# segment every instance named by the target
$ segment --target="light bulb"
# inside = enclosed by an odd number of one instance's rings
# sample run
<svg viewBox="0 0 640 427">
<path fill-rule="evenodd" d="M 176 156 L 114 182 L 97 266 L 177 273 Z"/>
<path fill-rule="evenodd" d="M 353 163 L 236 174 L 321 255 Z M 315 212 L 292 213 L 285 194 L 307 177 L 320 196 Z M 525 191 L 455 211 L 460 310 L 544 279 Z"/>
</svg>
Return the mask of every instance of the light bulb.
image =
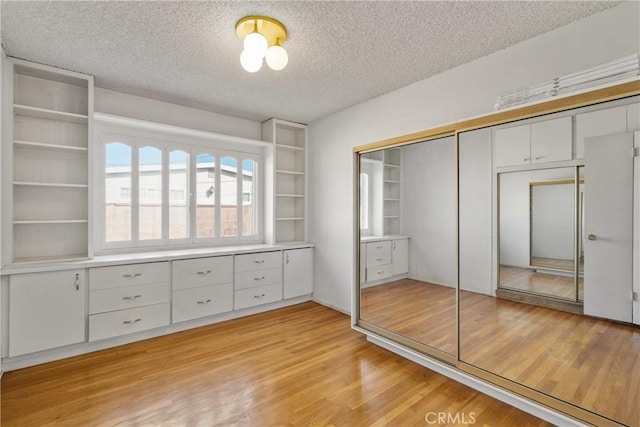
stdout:
<svg viewBox="0 0 640 427">
<path fill-rule="evenodd" d="M 272 70 L 279 71 L 285 68 L 288 62 L 288 55 L 285 49 L 278 45 L 274 45 L 268 49 L 266 56 L 266 61 L 268 65 Z"/>
<path fill-rule="evenodd" d="M 263 35 L 259 33 L 254 31 L 246 36 L 243 43 L 244 51 L 257 58 L 264 58 L 267 53 L 268 47 L 268 43 L 266 39 Z"/>
<path fill-rule="evenodd" d="M 247 50 L 243 50 L 240 56 L 240 62 L 244 70 L 251 73 L 257 72 L 261 69 L 263 62 L 262 58 L 256 57 L 250 54 Z"/>
</svg>

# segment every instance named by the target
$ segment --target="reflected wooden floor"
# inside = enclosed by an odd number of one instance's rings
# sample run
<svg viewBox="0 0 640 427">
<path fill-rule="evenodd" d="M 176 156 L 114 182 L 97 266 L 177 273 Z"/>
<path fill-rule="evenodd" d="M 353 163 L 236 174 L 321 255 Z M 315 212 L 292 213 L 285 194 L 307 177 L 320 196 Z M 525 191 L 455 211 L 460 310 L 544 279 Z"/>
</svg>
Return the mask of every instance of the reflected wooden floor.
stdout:
<svg viewBox="0 0 640 427">
<path fill-rule="evenodd" d="M 553 274 L 537 273 L 532 269 L 504 266 L 500 266 L 500 286 L 506 288 L 538 293 L 566 299 L 574 300 L 575 291 L 573 277 L 562 276 Z M 583 301 L 583 288 L 582 279 L 579 282 L 579 299 Z"/>
<path fill-rule="evenodd" d="M 367 342 L 363 335 L 350 329 L 350 319 L 345 315 L 313 303 L 304 303 L 296 306 L 204 327 L 8 373 L 2 377 L 1 422 L 3 427 L 60 425 L 65 427 L 112 426 L 326 426 L 426 426 L 425 415 L 430 412 L 445 412 L 474 415 L 476 425 L 499 426 L 547 426 L 542 421 Z"/>
<path fill-rule="evenodd" d="M 488 296 L 462 291 L 461 296 L 461 360 L 552 395 L 561 399 L 635 427 L 640 426 L 640 358 L 640 327 L 499 299 Z"/>
<path fill-rule="evenodd" d="M 456 293 L 456 289 L 411 279 L 404 279 L 377 286 L 361 289 L 361 318 L 380 327 L 387 329 L 451 354 L 457 354 Z"/>
</svg>

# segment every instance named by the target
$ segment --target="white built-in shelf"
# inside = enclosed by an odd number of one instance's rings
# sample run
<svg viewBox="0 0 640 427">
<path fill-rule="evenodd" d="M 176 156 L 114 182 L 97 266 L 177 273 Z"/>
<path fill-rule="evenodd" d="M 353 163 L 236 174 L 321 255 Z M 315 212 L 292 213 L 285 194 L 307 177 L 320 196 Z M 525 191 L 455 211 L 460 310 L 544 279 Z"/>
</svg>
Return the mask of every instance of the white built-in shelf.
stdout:
<svg viewBox="0 0 640 427">
<path fill-rule="evenodd" d="M 398 198 L 385 198 L 384 201 L 400 201 L 400 199 Z"/>
<path fill-rule="evenodd" d="M 13 144 L 17 147 L 30 148 L 52 150 L 64 151 L 77 152 L 88 152 L 88 148 L 84 147 L 54 144 L 42 143 L 36 142 L 15 140 Z"/>
<path fill-rule="evenodd" d="M 400 217 L 396 215 L 385 215 L 384 218 L 387 219 L 397 219 Z"/>
<path fill-rule="evenodd" d="M 305 149 L 304 147 L 299 147 L 290 145 L 282 144 L 277 144 L 276 142 L 275 146 L 276 144 L 277 149 L 279 149 L 295 151 L 303 152 Z"/>
<path fill-rule="evenodd" d="M 282 174 L 295 175 L 300 175 L 300 176 L 304 175 L 304 172 L 295 171 L 289 170 L 276 170 L 276 173 Z"/>
<path fill-rule="evenodd" d="M 17 225 L 22 225 L 43 224 L 69 224 L 82 223 L 86 223 L 89 221 L 85 219 L 70 219 L 68 220 L 15 220 L 13 223 Z"/>
<path fill-rule="evenodd" d="M 302 198 L 305 196 L 301 194 L 276 194 L 276 197 L 283 197 L 298 198 Z"/>
<path fill-rule="evenodd" d="M 386 163 L 384 165 L 385 167 L 394 168 L 400 168 L 400 166 L 398 165 Z"/>
<path fill-rule="evenodd" d="M 80 184 L 58 183 L 52 183 L 36 182 L 14 181 L 14 185 L 19 186 L 23 186 L 46 187 L 69 188 L 88 188 L 88 184 Z"/>
<path fill-rule="evenodd" d="M 60 262 L 73 261 L 84 260 L 88 259 L 87 253 L 74 255 L 74 254 L 62 256 L 55 255 L 55 256 L 24 257 L 15 258 L 14 262 L 24 264 L 38 264 L 44 262 Z"/>
<path fill-rule="evenodd" d="M 400 182 L 397 180 L 384 180 L 385 183 L 396 183 L 396 184 Z"/>
<path fill-rule="evenodd" d="M 304 217 L 283 217 L 279 218 L 276 218 L 276 221 L 297 221 L 304 220 Z"/>
<path fill-rule="evenodd" d="M 22 115 L 39 118 L 69 122 L 73 123 L 86 124 L 88 123 L 88 116 L 84 115 L 59 111 L 23 105 L 14 104 L 14 113 L 18 115 Z"/>
</svg>

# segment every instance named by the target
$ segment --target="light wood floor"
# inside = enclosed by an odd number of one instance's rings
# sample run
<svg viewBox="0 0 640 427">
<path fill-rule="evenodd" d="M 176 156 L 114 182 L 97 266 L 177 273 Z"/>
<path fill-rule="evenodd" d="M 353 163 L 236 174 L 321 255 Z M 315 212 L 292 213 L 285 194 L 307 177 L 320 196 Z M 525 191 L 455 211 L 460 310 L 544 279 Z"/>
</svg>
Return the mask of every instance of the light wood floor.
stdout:
<svg viewBox="0 0 640 427">
<path fill-rule="evenodd" d="M 582 407 L 635 427 L 640 427 L 640 361 L 640 327 L 500 299 L 476 293 L 461 291 L 460 311 L 461 323 L 461 360 Z M 410 336 L 426 343 L 435 342 L 431 333 L 421 329 L 448 330 L 455 324 L 455 295 L 451 296 L 454 289 L 407 279 L 365 289 L 362 293 L 362 318 L 367 315 L 384 327 Z M 425 311 L 425 307 L 437 307 L 437 315 Z M 431 321 L 419 323 L 420 316 Z M 433 322 L 443 322 L 439 326 Z"/>
<path fill-rule="evenodd" d="M 501 287 L 518 290 L 522 290 L 572 300 L 575 298 L 574 278 L 570 277 L 551 274 L 537 273 L 532 269 L 504 266 L 500 266 L 500 273 L 499 282 Z M 579 300 L 583 301 L 583 280 L 579 279 L 578 290 Z"/>
<path fill-rule="evenodd" d="M 1 415 L 2 427 L 59 425 L 68 426 L 273 426 L 277 425 L 304 426 L 425 426 L 426 413 L 445 411 L 470 415 L 475 412 L 476 426 L 542 426 L 547 424 L 529 415 L 417 365 L 367 342 L 363 335 L 350 329 L 350 321 L 347 316 L 313 303 L 300 305 L 153 339 L 8 373 L 2 378 Z"/>
<path fill-rule="evenodd" d="M 500 299 L 464 291 L 461 294 L 461 340 L 460 359 L 471 364 L 621 422 L 636 427 L 640 426 L 640 333 L 640 327 Z"/>
<path fill-rule="evenodd" d="M 453 355 L 457 354 L 456 294 L 456 289 L 411 279 L 403 279 L 382 285 L 361 289 L 361 318 L 383 328 L 390 330 Z"/>
</svg>

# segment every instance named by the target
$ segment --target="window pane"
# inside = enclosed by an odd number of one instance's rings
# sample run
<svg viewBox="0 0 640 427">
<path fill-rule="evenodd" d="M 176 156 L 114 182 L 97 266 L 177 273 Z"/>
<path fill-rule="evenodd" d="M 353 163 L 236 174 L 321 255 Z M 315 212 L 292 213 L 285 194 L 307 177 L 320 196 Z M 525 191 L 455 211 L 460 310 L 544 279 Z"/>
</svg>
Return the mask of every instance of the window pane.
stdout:
<svg viewBox="0 0 640 427">
<path fill-rule="evenodd" d="M 238 236 L 237 205 L 237 184 L 238 162 L 234 157 L 222 157 L 221 164 L 221 218 L 222 236 Z"/>
<path fill-rule="evenodd" d="M 257 220 L 257 216 L 255 198 L 255 178 L 257 174 L 257 162 L 250 160 L 244 160 L 242 164 L 242 206 L 242 236 L 251 236 L 257 234 L 257 228 L 256 224 Z"/>
<path fill-rule="evenodd" d="M 189 237 L 189 208 L 188 204 L 189 161 L 189 154 L 183 151 L 172 151 L 169 155 L 169 239 L 185 238 Z"/>
<path fill-rule="evenodd" d="M 131 147 L 122 143 L 115 142 L 106 144 L 105 149 L 105 241 L 107 242 L 131 240 L 131 182 L 132 152 Z"/>
<path fill-rule="evenodd" d="M 215 161 L 215 157 L 209 154 L 204 153 L 196 155 L 196 167 L 197 195 L 196 197 L 197 237 L 215 237 L 215 202 L 216 198 L 215 181 L 215 174 L 216 168 Z"/>
<path fill-rule="evenodd" d="M 154 147 L 144 147 L 139 149 L 139 240 L 161 239 L 162 235 L 162 151 Z"/>
</svg>

